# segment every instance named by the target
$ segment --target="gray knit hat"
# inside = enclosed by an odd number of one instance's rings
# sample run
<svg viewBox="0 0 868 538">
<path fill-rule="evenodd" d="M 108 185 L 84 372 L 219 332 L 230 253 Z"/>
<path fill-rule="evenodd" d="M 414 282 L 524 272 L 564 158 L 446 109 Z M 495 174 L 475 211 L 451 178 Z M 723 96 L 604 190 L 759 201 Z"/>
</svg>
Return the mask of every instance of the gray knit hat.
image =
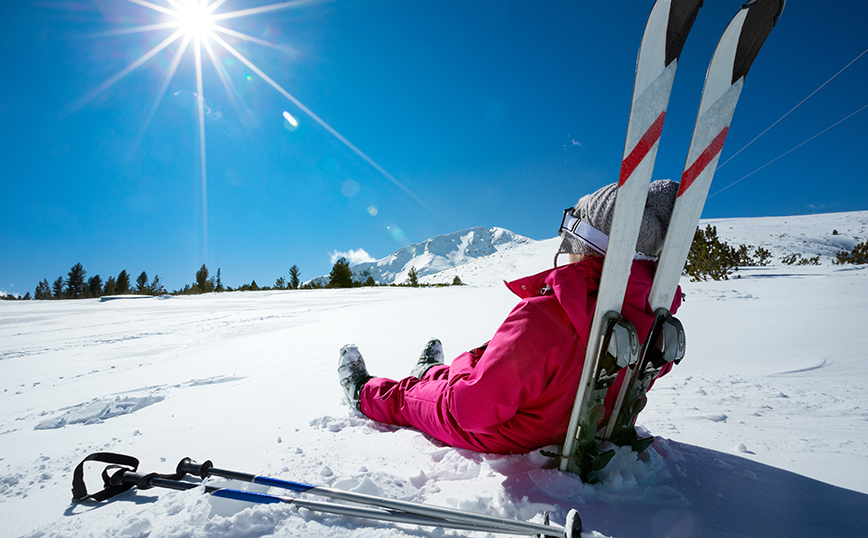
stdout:
<svg viewBox="0 0 868 538">
<path fill-rule="evenodd" d="M 565 222 L 568 217 L 573 217 L 574 230 L 578 229 L 578 234 L 561 229 L 560 233 L 562 241 L 557 254 L 605 255 L 605 244 L 610 234 L 614 208 L 618 189 L 617 184 L 611 184 L 581 198 L 573 209 L 565 211 Z M 653 258 L 661 251 L 679 187 L 679 183 L 669 180 L 660 180 L 650 183 L 636 248 L 638 254 Z"/>
</svg>

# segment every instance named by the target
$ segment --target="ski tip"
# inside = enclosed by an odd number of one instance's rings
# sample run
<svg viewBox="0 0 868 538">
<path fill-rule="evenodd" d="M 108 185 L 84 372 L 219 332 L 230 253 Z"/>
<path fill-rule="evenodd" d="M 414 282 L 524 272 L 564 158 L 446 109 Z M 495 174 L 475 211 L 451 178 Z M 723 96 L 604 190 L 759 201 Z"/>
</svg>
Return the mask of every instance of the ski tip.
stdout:
<svg viewBox="0 0 868 538">
<path fill-rule="evenodd" d="M 785 0 L 749 0 L 741 9 L 747 10 L 742 22 L 733 69 L 732 78 L 733 85 L 738 79 L 746 76 L 765 41 L 778 21 L 783 10 Z"/>
<path fill-rule="evenodd" d="M 787 0 L 774 0 L 768 3 L 772 6 L 776 3 L 778 4 L 772 18 L 772 26 L 776 25 L 784 9 Z M 743 3 L 742 9 L 748 8 L 763 0 L 748 0 L 744 5 Z"/>
<path fill-rule="evenodd" d="M 676 0 L 670 5 L 669 18 L 666 31 L 667 35 L 666 40 L 666 54 L 665 65 L 669 65 L 673 61 L 679 58 L 684 45 L 697 16 L 699 9 L 704 5 L 704 0 Z"/>
</svg>

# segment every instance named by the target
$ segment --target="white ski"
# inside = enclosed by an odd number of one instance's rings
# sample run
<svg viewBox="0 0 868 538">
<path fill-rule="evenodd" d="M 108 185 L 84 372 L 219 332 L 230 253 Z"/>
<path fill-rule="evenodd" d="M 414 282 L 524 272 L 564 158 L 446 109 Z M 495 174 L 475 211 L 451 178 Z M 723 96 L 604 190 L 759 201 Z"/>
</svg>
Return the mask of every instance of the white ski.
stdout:
<svg viewBox="0 0 868 538">
<path fill-rule="evenodd" d="M 633 427 L 637 414 L 645 406 L 645 395 L 651 382 L 667 362 L 679 362 L 684 355 L 685 341 L 682 325 L 669 312 L 701 214 L 746 75 L 760 49 L 783 11 L 785 0 L 752 0 L 743 5 L 727 27 L 719 41 L 709 66 L 701 101 L 676 201 L 650 294 L 649 304 L 657 318 L 652 332 L 645 343 L 641 361 L 628 370 L 603 437 L 621 444 L 631 444 L 638 449 L 644 449 L 653 438 L 637 439 Z"/>
</svg>

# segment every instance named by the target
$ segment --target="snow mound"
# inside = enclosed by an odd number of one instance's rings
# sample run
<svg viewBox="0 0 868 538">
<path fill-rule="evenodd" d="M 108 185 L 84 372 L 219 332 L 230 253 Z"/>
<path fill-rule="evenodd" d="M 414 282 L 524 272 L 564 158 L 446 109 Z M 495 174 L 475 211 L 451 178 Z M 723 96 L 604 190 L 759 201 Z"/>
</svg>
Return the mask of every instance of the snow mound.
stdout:
<svg viewBox="0 0 868 538">
<path fill-rule="evenodd" d="M 113 399 L 95 399 L 90 402 L 75 406 L 58 416 L 46 419 L 38 423 L 34 429 L 39 430 L 56 429 L 61 428 L 69 424 L 97 424 L 107 419 L 122 415 L 129 414 L 163 400 L 162 396 L 151 395 L 142 397 L 120 397 Z"/>
</svg>

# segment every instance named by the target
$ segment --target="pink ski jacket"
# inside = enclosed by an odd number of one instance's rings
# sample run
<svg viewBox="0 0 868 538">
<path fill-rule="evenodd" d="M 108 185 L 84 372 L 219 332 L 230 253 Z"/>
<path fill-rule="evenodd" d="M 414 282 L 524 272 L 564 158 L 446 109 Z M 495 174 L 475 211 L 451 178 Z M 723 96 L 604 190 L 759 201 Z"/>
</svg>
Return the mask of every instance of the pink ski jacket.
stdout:
<svg viewBox="0 0 868 538">
<path fill-rule="evenodd" d="M 522 299 L 498 329 L 488 344 L 455 357 L 450 365 L 432 367 L 421 380 L 412 377 L 397 381 L 375 377 L 365 385 L 361 393 L 360 411 L 374 420 L 404 426 L 412 426 L 449 445 L 490 453 L 520 453 L 563 442 L 581 373 L 604 258 L 595 257 L 511 282 L 506 285 Z M 621 313 L 632 322 L 643 342 L 651 329 L 654 319 L 647 302 L 656 266 L 653 262 L 636 261 L 633 265 Z M 620 375 L 606 401 L 607 414 L 611 409 L 621 379 Z M 674 314 L 680 304 L 681 294 L 679 289 L 671 309 Z M 666 366 L 660 375 L 667 373 L 671 366 Z"/>
</svg>

